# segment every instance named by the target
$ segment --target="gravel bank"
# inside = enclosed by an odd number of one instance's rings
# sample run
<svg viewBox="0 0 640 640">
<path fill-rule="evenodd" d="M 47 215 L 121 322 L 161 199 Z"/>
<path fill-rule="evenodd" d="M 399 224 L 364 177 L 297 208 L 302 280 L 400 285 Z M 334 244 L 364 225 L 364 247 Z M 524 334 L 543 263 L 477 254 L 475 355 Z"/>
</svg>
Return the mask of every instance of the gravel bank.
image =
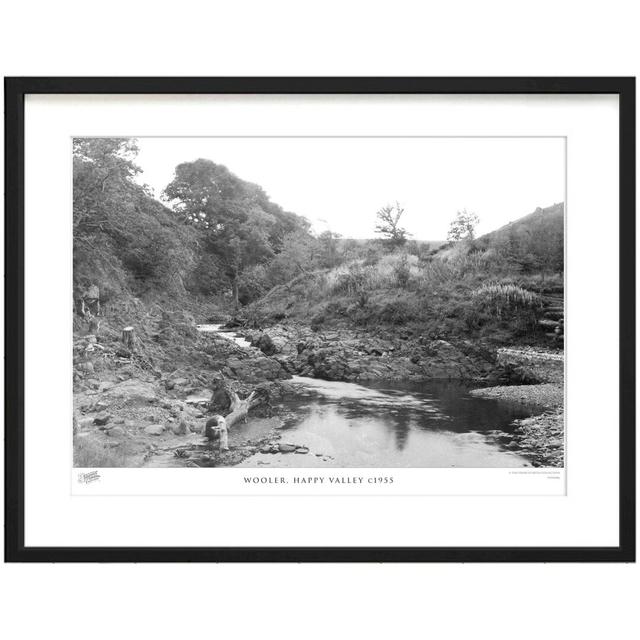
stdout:
<svg viewBox="0 0 640 640">
<path fill-rule="evenodd" d="M 557 383 L 542 383 L 544 384 L 530 385 L 499 386 L 477 389 L 470 391 L 471 395 L 478 397 L 502 399 L 533 405 L 546 409 L 554 410 L 562 407 L 564 399 L 564 390 L 562 385 Z"/>
</svg>

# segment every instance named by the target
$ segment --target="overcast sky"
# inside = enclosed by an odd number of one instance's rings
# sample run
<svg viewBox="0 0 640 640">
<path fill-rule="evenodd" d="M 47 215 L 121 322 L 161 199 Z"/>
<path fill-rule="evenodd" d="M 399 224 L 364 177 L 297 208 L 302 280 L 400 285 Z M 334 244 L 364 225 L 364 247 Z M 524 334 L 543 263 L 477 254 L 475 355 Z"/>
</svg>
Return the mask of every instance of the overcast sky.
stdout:
<svg viewBox="0 0 640 640">
<path fill-rule="evenodd" d="M 138 180 L 152 186 L 157 197 L 171 180 L 176 165 L 203 157 L 224 165 L 242 179 L 261 185 L 273 201 L 288 210 L 307 217 L 319 233 L 328 228 L 346 237 L 361 238 L 374 237 L 375 213 L 381 206 L 398 201 L 405 209 L 402 225 L 418 240 L 445 240 L 450 223 L 457 211 L 465 208 L 481 217 L 478 233 L 485 233 L 542 207 L 565 200 L 565 147 L 563 138 L 324 138 L 138 138 L 140 152 L 137 162 L 144 171 Z"/>
</svg>

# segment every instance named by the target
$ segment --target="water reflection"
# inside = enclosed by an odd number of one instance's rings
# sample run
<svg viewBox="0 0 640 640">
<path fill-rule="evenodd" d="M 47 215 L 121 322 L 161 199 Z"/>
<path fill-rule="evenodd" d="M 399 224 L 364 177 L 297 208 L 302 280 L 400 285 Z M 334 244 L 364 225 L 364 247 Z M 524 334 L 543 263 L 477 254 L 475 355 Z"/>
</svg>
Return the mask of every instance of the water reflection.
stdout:
<svg viewBox="0 0 640 640">
<path fill-rule="evenodd" d="M 303 456 L 290 454 L 257 454 L 244 461 L 243 466 L 262 465 L 296 467 L 319 466 L 356 467 L 509 467 L 528 465 L 527 459 L 506 448 L 498 434 L 510 431 L 512 419 L 529 416 L 533 408 L 497 400 L 476 398 L 468 394 L 468 386 L 458 382 L 396 383 L 371 383 L 355 384 L 294 377 L 304 388 L 302 395 L 284 405 L 293 415 L 285 423 L 283 439 L 309 447 L 311 454 Z"/>
</svg>

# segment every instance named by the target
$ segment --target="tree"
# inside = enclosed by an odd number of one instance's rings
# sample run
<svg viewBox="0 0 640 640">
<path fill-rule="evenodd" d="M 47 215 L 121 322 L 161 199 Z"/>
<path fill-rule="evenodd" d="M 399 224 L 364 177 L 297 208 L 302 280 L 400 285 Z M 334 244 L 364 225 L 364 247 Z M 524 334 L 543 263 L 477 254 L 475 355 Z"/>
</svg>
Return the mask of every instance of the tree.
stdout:
<svg viewBox="0 0 640 640">
<path fill-rule="evenodd" d="M 403 228 L 399 226 L 400 219 L 404 213 L 404 209 L 396 201 L 395 205 L 388 205 L 380 209 L 376 214 L 378 221 L 379 221 L 375 228 L 375 232 L 383 235 L 388 243 L 393 246 L 399 246 L 404 244 L 410 234 Z"/>
<path fill-rule="evenodd" d="M 339 254 L 338 252 L 341 235 L 330 230 L 326 230 L 318 236 L 317 241 L 319 249 L 318 261 L 321 268 L 333 268 L 339 263 Z"/>
<path fill-rule="evenodd" d="M 73 143 L 73 227 L 74 249 L 74 290 L 80 292 L 92 284 L 100 287 L 101 297 L 130 289 L 141 291 L 159 284 L 177 294 L 184 293 L 183 277 L 192 269 L 193 250 L 191 230 L 177 223 L 172 212 L 150 196 L 148 189 L 133 180 L 142 170 L 134 163 L 138 149 L 135 138 L 74 138 Z"/>
<path fill-rule="evenodd" d="M 263 189 L 257 185 L 241 180 L 225 167 L 205 159 L 178 165 L 172 182 L 166 187 L 164 194 L 185 224 L 195 227 L 203 234 L 205 251 L 215 255 L 222 267 L 231 290 L 235 306 L 239 306 L 239 285 L 244 271 L 268 261 L 281 250 L 288 235 L 298 230 L 307 233 L 308 222 L 299 216 L 286 212 L 270 201 Z"/>
<path fill-rule="evenodd" d="M 456 217 L 451 223 L 447 238 L 450 241 L 473 240 L 475 236 L 475 229 L 480 220 L 475 213 L 463 209 L 462 211 L 458 211 Z"/>
</svg>

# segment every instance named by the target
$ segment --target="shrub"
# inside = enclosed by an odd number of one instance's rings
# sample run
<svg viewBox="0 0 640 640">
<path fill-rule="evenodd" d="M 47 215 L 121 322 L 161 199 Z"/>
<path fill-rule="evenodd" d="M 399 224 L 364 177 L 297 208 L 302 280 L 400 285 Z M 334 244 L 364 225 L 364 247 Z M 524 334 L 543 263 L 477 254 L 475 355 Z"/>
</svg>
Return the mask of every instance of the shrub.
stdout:
<svg viewBox="0 0 640 640">
<path fill-rule="evenodd" d="M 493 283 L 484 285 L 472 292 L 472 298 L 481 306 L 493 310 L 496 316 L 500 318 L 506 313 L 523 309 L 530 310 L 538 310 L 541 306 L 541 302 L 539 297 L 534 293 L 513 284 L 501 284 Z"/>
<path fill-rule="evenodd" d="M 368 270 L 364 268 L 358 263 L 352 263 L 347 270 L 337 274 L 332 288 L 331 292 L 335 294 L 345 294 L 355 296 L 364 290 L 369 285 Z"/>
<path fill-rule="evenodd" d="M 416 315 L 414 311 L 407 302 L 400 300 L 399 300 L 385 304 L 379 314 L 379 317 L 382 322 L 395 325 L 402 325 L 415 319 Z"/>
<path fill-rule="evenodd" d="M 506 320 L 515 321 L 519 331 L 529 331 L 535 327 L 538 313 L 542 306 L 541 300 L 537 294 L 510 283 L 502 284 L 494 283 L 484 285 L 473 291 L 471 297 L 473 310 L 480 315 L 485 314 L 501 321 Z"/>
<path fill-rule="evenodd" d="M 403 255 L 399 261 L 394 265 L 393 270 L 394 277 L 396 282 L 399 287 L 404 288 L 408 286 L 411 276 L 411 272 L 408 261 L 406 255 Z"/>
</svg>

